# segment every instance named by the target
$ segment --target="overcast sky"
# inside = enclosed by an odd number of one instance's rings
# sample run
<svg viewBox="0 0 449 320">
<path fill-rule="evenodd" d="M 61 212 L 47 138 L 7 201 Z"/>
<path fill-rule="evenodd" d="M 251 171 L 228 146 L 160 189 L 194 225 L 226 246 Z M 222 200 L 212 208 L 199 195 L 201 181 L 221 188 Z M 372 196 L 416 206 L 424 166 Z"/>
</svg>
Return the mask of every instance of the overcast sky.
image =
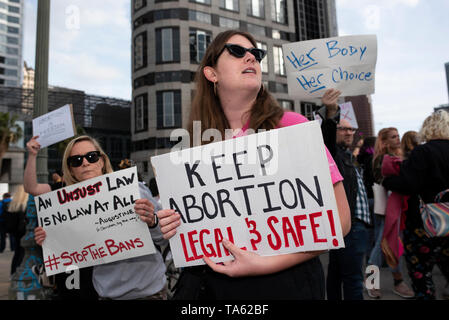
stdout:
<svg viewBox="0 0 449 320">
<path fill-rule="evenodd" d="M 130 0 L 52 0 L 51 5 L 50 39 L 49 74 L 49 84 L 51 85 L 83 90 L 87 93 L 131 100 L 131 39 Z M 24 59 L 28 64 L 34 67 L 35 61 L 35 49 L 37 0 L 25 0 Z"/>
<path fill-rule="evenodd" d="M 376 133 L 380 128 L 393 126 L 398 128 L 401 134 L 408 130 L 418 130 L 424 119 L 432 112 L 434 107 L 448 102 L 448 92 L 443 64 L 449 61 L 449 0 L 336 0 L 339 35 L 376 34 L 378 41 L 378 58 L 376 70 L 376 93 L 372 96 L 375 127 Z M 59 0 L 51 2 L 49 84 L 83 90 L 90 94 L 103 95 L 131 100 L 131 41 L 130 0 Z M 30 66 L 34 66 L 37 0 L 25 0 L 24 58 Z"/>
</svg>

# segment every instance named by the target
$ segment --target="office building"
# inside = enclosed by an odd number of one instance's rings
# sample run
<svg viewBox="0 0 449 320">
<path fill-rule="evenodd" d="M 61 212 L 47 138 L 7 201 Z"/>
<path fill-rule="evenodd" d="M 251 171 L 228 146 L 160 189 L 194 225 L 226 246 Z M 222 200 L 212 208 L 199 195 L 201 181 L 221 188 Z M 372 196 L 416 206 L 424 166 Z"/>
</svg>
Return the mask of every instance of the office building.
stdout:
<svg viewBox="0 0 449 320">
<path fill-rule="evenodd" d="M 133 0 L 132 5 L 132 75 L 133 87 L 131 121 L 132 138 L 131 157 L 137 164 L 139 171 L 146 180 L 153 175 L 150 162 L 150 156 L 168 152 L 177 141 L 170 141 L 170 135 L 175 128 L 186 128 L 194 89 L 194 75 L 209 43 L 220 32 L 230 29 L 237 29 L 251 33 L 256 38 L 258 47 L 268 50 L 268 56 L 261 62 L 264 84 L 284 108 L 298 112 L 310 117 L 318 101 L 303 101 L 293 100 L 288 94 L 287 81 L 282 52 L 283 43 L 337 36 L 335 0 L 170 0 Z"/>
<path fill-rule="evenodd" d="M 0 86 L 20 86 L 22 79 L 22 64 L 23 20 L 23 0 L 0 0 Z"/>
<path fill-rule="evenodd" d="M 131 101 L 87 94 L 83 91 L 59 87 L 49 86 L 48 99 L 48 109 L 52 111 L 66 104 L 72 104 L 75 123 L 77 129 L 82 127 L 85 133 L 97 139 L 110 159 L 113 168 L 117 169 L 121 160 L 130 157 L 130 117 Z M 1 160 L 0 183 L 8 183 L 11 191 L 18 185 L 23 183 L 24 164 L 27 158 L 25 150 L 25 144 L 32 136 L 33 103 L 34 97 L 34 89 L 0 86 L 0 112 L 10 113 L 18 116 L 18 124 L 22 127 L 24 135 L 17 143 L 11 144 L 8 151 Z M 48 147 L 48 172 L 51 173 L 61 168 L 64 149 L 55 144 Z"/>
</svg>

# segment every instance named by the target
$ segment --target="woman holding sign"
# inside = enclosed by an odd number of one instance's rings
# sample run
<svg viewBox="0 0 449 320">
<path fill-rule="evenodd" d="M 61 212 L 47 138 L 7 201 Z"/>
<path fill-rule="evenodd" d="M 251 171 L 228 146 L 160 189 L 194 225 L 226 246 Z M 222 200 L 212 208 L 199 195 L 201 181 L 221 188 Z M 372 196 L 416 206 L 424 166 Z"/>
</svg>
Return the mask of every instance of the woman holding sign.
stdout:
<svg viewBox="0 0 449 320">
<path fill-rule="evenodd" d="M 63 291 L 71 291 L 65 298 L 79 298 L 84 299 L 92 297 L 91 292 L 92 282 L 95 289 L 101 299 L 117 299 L 121 300 L 136 299 L 166 299 L 166 289 L 165 266 L 160 252 L 156 250 L 155 254 L 147 255 L 95 266 L 89 275 L 89 268 L 80 269 L 81 277 L 80 290 L 65 290 L 65 279 L 58 284 Z M 63 173 L 65 184 L 71 185 L 109 173 L 113 172 L 109 159 L 96 140 L 88 136 L 80 136 L 70 141 L 66 148 L 63 158 Z M 29 155 L 25 171 L 24 184 L 27 191 L 33 195 L 37 195 L 52 191 L 49 184 L 38 184 L 36 178 L 36 155 L 41 147 L 34 136 L 27 144 Z M 140 193 L 146 197 L 136 200 L 134 210 L 148 226 L 154 242 L 158 244 L 164 241 L 158 226 L 158 222 L 154 213 L 154 204 L 149 199 L 153 200 L 139 184 Z M 36 227 L 35 232 L 35 240 L 41 246 L 46 238 L 46 231 L 41 227 Z M 85 296 L 87 290 L 89 295 Z"/>
<path fill-rule="evenodd" d="M 196 93 L 192 103 L 190 122 L 190 137 L 193 137 L 193 121 L 201 121 L 202 131 L 211 128 L 218 129 L 225 138 L 225 129 L 233 129 L 235 137 L 247 135 L 247 129 L 274 129 L 306 122 L 307 118 L 292 112 L 285 112 L 262 84 L 262 75 L 260 63 L 267 53 L 263 50 L 257 48 L 255 39 L 249 34 L 235 30 L 230 30 L 219 34 L 208 48 L 196 75 Z M 276 256 L 261 256 L 255 253 L 242 250 L 228 240 L 224 240 L 222 245 L 234 255 L 234 261 L 221 264 L 216 264 L 206 257 L 204 259 L 208 266 L 188 267 L 183 270 L 174 299 L 324 299 L 324 274 L 318 257 L 322 252 L 295 253 Z M 350 230 L 350 215 L 341 176 L 331 156 L 327 152 L 331 176 L 340 216 L 343 236 Z M 176 228 L 181 224 L 180 215 L 173 210 L 158 211 L 161 228 L 165 238 L 170 239 L 176 232 Z"/>
</svg>

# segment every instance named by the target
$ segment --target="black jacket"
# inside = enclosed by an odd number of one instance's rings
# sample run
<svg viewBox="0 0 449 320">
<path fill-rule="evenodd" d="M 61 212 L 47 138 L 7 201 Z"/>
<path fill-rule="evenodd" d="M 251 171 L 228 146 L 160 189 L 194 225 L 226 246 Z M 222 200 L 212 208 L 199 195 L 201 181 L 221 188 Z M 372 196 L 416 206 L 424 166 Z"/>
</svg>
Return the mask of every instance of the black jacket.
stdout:
<svg viewBox="0 0 449 320">
<path fill-rule="evenodd" d="M 373 155 L 368 153 L 362 153 L 357 157 L 357 161 L 360 165 L 363 170 L 363 178 L 366 192 L 369 199 L 373 199 L 374 198 L 373 187 L 374 182 L 373 169 Z"/>
<path fill-rule="evenodd" d="M 449 188 L 449 140 L 432 140 L 425 144 L 415 147 L 407 160 L 402 163 L 399 176 L 386 177 L 383 181 L 384 188 L 406 195 L 420 195 L 425 203 L 433 203 L 436 195 L 440 192 Z M 417 209 L 412 212 L 410 210 L 407 216 L 408 225 L 413 224 L 415 228 L 423 225 Z M 449 195 L 442 200 L 449 201 Z"/>
<path fill-rule="evenodd" d="M 324 143 L 331 154 L 343 178 L 343 182 L 351 214 L 351 220 L 354 221 L 358 186 L 357 183 L 356 168 L 353 161 L 351 153 L 346 151 L 343 147 L 336 145 L 336 138 L 337 124 L 339 121 L 339 113 L 332 119 L 326 119 L 322 111 L 320 114 L 323 120 L 321 126 Z"/>
</svg>

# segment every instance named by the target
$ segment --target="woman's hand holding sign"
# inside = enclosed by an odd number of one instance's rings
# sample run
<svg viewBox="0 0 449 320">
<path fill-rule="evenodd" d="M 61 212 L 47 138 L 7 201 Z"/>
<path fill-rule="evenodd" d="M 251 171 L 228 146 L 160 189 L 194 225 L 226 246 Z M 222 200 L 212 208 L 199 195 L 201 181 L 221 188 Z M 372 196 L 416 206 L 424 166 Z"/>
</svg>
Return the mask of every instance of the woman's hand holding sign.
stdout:
<svg viewBox="0 0 449 320">
<path fill-rule="evenodd" d="M 231 253 L 235 260 L 227 261 L 223 263 L 216 264 L 209 258 L 205 256 L 203 258 L 205 262 L 210 268 L 216 272 L 224 274 L 230 277 L 239 277 L 252 275 L 261 275 L 267 273 L 263 270 L 264 262 L 262 261 L 263 257 L 255 253 L 241 249 L 225 238 L 222 243 L 225 248 Z"/>
<path fill-rule="evenodd" d="M 44 241 L 46 237 L 46 233 L 44 229 L 40 226 L 34 229 L 34 238 L 36 243 L 40 246 L 42 246 L 42 244 Z"/>
<path fill-rule="evenodd" d="M 162 210 L 158 211 L 158 214 L 159 222 L 164 239 L 169 239 L 175 235 L 176 233 L 176 228 L 181 224 L 180 215 L 173 210 L 169 209 L 164 209 L 166 210 Z"/>
<path fill-rule="evenodd" d="M 28 151 L 30 155 L 36 156 L 40 149 L 40 145 L 37 141 L 37 138 L 40 136 L 34 136 L 27 142 L 26 146 Z"/>
<path fill-rule="evenodd" d="M 217 264 L 205 256 L 202 257 L 207 265 L 216 272 L 222 273 L 232 277 L 237 277 L 250 275 L 254 275 L 256 268 L 260 268 L 263 264 L 260 260 L 262 257 L 255 253 L 241 249 L 225 238 L 222 242 L 223 246 L 234 256 L 234 260 L 225 262 L 222 264 Z M 158 213 L 159 222 L 164 239 L 171 239 L 176 233 L 176 229 L 181 223 L 181 218 L 180 214 L 175 212 L 175 210 L 168 209 L 164 210 L 160 210 Z M 262 269 L 259 274 L 265 274 Z"/>
<path fill-rule="evenodd" d="M 154 227 L 157 225 L 158 221 L 157 222 L 157 217 L 154 212 L 154 206 L 148 199 L 145 198 L 136 200 L 134 208 L 136 213 L 139 215 L 141 220 L 146 223 L 150 227 Z"/>
</svg>

